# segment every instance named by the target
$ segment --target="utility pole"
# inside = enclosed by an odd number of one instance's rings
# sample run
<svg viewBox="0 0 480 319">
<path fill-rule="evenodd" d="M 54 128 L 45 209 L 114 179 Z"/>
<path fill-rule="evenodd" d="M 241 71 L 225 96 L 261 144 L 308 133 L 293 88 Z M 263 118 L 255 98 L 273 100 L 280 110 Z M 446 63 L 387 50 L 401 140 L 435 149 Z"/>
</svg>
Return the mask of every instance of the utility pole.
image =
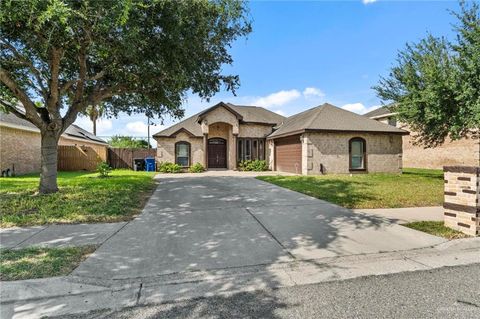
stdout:
<svg viewBox="0 0 480 319">
<path fill-rule="evenodd" d="M 149 150 L 151 148 L 150 143 L 150 120 L 148 116 L 147 118 L 147 142 L 148 146 L 147 146 Z"/>
</svg>

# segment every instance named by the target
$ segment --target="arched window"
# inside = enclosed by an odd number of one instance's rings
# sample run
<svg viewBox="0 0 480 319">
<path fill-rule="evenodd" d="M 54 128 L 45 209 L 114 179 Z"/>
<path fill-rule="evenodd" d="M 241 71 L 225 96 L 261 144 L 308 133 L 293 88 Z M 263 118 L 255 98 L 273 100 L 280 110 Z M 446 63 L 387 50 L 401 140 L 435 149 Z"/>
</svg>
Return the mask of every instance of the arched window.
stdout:
<svg viewBox="0 0 480 319">
<path fill-rule="evenodd" d="M 180 165 L 184 167 L 189 167 L 191 162 L 191 147 L 190 143 L 183 141 L 175 143 L 175 163 Z"/>
<path fill-rule="evenodd" d="M 349 166 L 350 170 L 355 171 L 361 171 L 366 170 L 367 165 L 366 160 L 366 141 L 362 138 L 356 137 L 349 140 Z"/>
</svg>

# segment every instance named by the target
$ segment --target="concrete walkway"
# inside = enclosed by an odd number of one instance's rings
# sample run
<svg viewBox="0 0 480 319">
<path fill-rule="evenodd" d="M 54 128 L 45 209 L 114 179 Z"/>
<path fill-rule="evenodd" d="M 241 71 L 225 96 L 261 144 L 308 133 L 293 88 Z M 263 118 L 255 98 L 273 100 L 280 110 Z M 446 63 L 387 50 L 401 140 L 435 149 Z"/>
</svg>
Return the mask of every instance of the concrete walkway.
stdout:
<svg viewBox="0 0 480 319">
<path fill-rule="evenodd" d="M 124 226 L 127 222 L 121 222 L 117 223 L 80 224 L 64 225 L 54 225 L 30 227 L 20 228 L 20 227 L 0 229 L 0 248 L 21 248 L 31 246 L 54 247 L 79 246 L 84 245 L 98 245 L 104 242 Z"/>
<path fill-rule="evenodd" d="M 360 213 L 252 178 L 210 177 L 200 178 L 160 178 L 159 186 L 148 202 L 143 212 L 103 245 L 74 271 L 74 275 L 89 278 L 117 280 L 167 275 L 184 272 L 217 270 L 258 265 L 273 265 L 300 260 L 312 260 L 320 258 L 377 253 L 416 249 L 441 243 L 447 240 L 397 225 L 387 218 Z"/>
<path fill-rule="evenodd" d="M 387 218 L 393 221 L 401 224 L 410 222 L 419 221 L 444 221 L 444 215 L 443 217 L 444 210 L 442 206 L 436 206 L 434 207 L 420 207 L 398 208 L 376 209 L 354 209 L 355 212 L 365 213 L 378 216 Z"/>
</svg>

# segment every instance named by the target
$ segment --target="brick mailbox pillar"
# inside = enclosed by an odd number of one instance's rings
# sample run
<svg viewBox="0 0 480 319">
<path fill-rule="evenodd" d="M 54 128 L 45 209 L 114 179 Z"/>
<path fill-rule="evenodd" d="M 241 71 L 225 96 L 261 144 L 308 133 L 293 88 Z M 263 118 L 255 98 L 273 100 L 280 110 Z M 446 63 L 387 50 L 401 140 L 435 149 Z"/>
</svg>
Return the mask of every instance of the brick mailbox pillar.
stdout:
<svg viewBox="0 0 480 319">
<path fill-rule="evenodd" d="M 458 230 L 469 235 L 476 236 L 480 234 L 480 171 L 480 167 L 468 166 L 444 166 L 444 217 L 445 226 Z"/>
</svg>

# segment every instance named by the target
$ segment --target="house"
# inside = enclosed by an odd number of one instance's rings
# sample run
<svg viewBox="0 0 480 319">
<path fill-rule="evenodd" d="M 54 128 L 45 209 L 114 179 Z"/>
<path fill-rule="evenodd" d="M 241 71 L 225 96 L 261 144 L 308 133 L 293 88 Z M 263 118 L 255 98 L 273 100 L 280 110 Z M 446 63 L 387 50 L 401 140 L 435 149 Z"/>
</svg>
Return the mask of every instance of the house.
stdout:
<svg viewBox="0 0 480 319">
<path fill-rule="evenodd" d="M 9 170 L 10 173 L 18 175 L 36 172 L 40 172 L 41 162 L 41 139 L 39 129 L 31 123 L 18 117 L 11 113 L 0 113 L 0 168 L 2 172 Z M 97 151 L 106 151 L 108 144 L 103 140 L 90 133 L 76 125 L 73 124 L 63 133 L 59 140 L 59 145 L 68 145 L 91 148 Z"/>
<path fill-rule="evenodd" d="M 336 107 L 327 103 L 287 118 L 261 107 L 242 106 L 221 102 L 164 130 L 153 135 L 157 142 L 157 162 L 174 162 L 186 167 L 198 162 L 210 169 L 224 168 L 234 170 L 241 160 L 266 160 L 272 170 L 308 175 L 314 175 L 330 173 L 377 172 L 401 172 L 402 164 L 402 136 L 409 133 L 403 130 Z"/>
<path fill-rule="evenodd" d="M 433 148 L 426 148 L 421 145 L 415 145 L 413 142 L 414 132 L 411 132 L 411 135 L 405 135 L 402 140 L 403 148 L 403 166 L 417 168 L 433 168 L 440 169 L 444 166 L 456 166 L 460 165 L 475 166 L 480 166 L 480 139 L 465 138 L 455 141 L 446 140 L 444 144 Z M 374 110 L 363 115 L 364 116 L 402 129 L 409 130 L 407 125 L 399 122 L 396 117 L 397 113 L 393 111 L 391 105 L 387 105 Z"/>
</svg>

